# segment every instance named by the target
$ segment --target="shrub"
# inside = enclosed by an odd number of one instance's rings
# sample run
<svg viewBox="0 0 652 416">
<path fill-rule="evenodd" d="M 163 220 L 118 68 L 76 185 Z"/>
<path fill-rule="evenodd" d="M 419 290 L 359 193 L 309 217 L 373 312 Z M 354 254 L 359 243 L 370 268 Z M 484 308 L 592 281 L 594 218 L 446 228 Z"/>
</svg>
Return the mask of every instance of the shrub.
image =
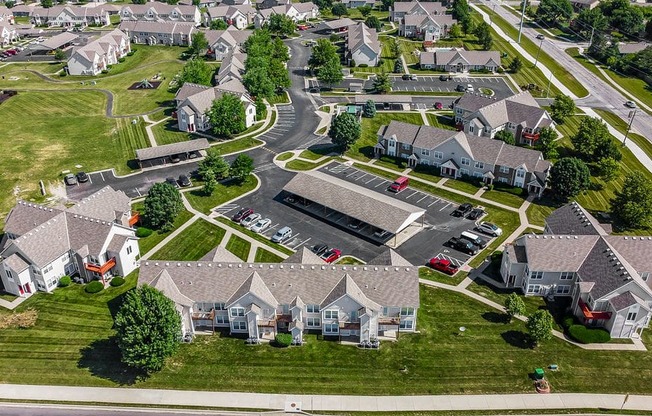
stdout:
<svg viewBox="0 0 652 416">
<path fill-rule="evenodd" d="M 595 343 L 605 343 L 611 340 L 610 335 L 606 330 L 599 328 L 588 328 L 582 325 L 571 325 L 568 329 L 569 335 L 574 339 L 579 342 L 584 344 Z"/>
<path fill-rule="evenodd" d="M 567 330 L 576 323 L 574 316 L 565 316 L 562 322 L 563 329 L 564 328 Z"/>
<path fill-rule="evenodd" d="M 92 294 L 97 293 L 103 290 L 104 289 L 104 285 L 99 281 L 92 281 L 85 286 L 85 291 Z"/>
<path fill-rule="evenodd" d="M 68 75 L 67 71 L 65 69 L 63 70 L 59 73 L 60 78 L 61 77 L 64 77 Z"/>
<path fill-rule="evenodd" d="M 136 236 L 140 238 L 144 238 L 150 236 L 153 232 L 154 231 L 146 227 L 138 227 L 136 231 Z"/>
<path fill-rule="evenodd" d="M 498 67 L 496 71 L 498 74 L 502 74 L 506 71 L 501 67 Z"/>
<path fill-rule="evenodd" d="M 128 51 L 127 56 L 133 56 L 135 52 L 135 50 L 133 50 L 129 52 Z"/>
<path fill-rule="evenodd" d="M 102 70 L 101 73 L 104 74 L 108 74 L 109 70 L 108 72 L 108 69 L 104 69 L 106 70 Z"/>
<path fill-rule="evenodd" d="M 125 283 L 125 279 L 124 278 L 119 276 L 115 276 L 110 282 L 110 286 L 114 287 L 118 287 L 123 285 Z"/>
<path fill-rule="evenodd" d="M 119 64 L 120 63 L 125 62 L 126 58 L 124 57 L 122 57 L 118 59 Z"/>
<path fill-rule="evenodd" d="M 66 276 L 61 277 L 59 280 L 59 287 L 65 287 L 69 286 L 72 282 L 71 277 L 66 275 Z"/>
<path fill-rule="evenodd" d="M 492 191 L 494 189 L 494 185 L 493 184 L 489 184 L 488 186 L 487 184 L 487 189 L 488 191 Z"/>
<path fill-rule="evenodd" d="M 351 67 L 355 67 L 356 65 L 356 64 L 355 60 L 351 59 L 349 63 L 350 68 Z"/>
<path fill-rule="evenodd" d="M 368 66 L 368 64 L 360 64 L 359 67 L 362 68 L 367 68 Z"/>
<path fill-rule="evenodd" d="M 277 334 L 275 337 L 275 342 L 277 346 L 284 348 L 290 346 L 292 341 L 292 336 L 291 334 L 281 333 L 282 334 Z"/>
</svg>

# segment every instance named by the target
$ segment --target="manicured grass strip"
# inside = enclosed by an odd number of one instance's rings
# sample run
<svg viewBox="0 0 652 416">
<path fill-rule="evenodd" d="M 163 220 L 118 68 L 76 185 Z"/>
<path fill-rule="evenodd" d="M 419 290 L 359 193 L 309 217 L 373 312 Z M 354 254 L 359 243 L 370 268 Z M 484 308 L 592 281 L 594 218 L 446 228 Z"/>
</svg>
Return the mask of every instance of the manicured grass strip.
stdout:
<svg viewBox="0 0 652 416">
<path fill-rule="evenodd" d="M 461 191 L 465 192 L 473 196 L 479 189 L 479 187 L 473 184 L 459 180 L 449 179 L 444 182 L 443 186 Z"/>
<path fill-rule="evenodd" d="M 256 251 L 255 258 L 255 263 L 279 263 L 285 260 L 281 257 L 264 249 L 259 247 Z"/>
<path fill-rule="evenodd" d="M 330 161 L 330 159 L 326 159 L 317 163 L 313 163 L 301 160 L 296 159 L 287 163 L 285 166 L 288 169 L 301 171 L 310 170 L 317 168 L 321 166 Z"/>
<path fill-rule="evenodd" d="M 293 153 L 291 152 L 286 152 L 277 156 L 276 159 L 279 161 L 284 161 L 290 159 L 293 155 Z"/>
<path fill-rule="evenodd" d="M 252 190 L 258 185 L 258 181 L 254 175 L 249 175 L 241 184 L 230 180 L 218 184 L 211 196 L 205 195 L 202 189 L 192 190 L 184 193 L 184 195 L 192 207 L 205 214 L 210 214 L 212 209 L 227 202 L 239 197 Z"/>
<path fill-rule="evenodd" d="M 498 289 L 481 279 L 475 279 L 467 288 L 468 290 L 495 302 L 501 305 L 503 305 L 509 294 L 514 293 L 522 294 L 520 293 L 522 292 L 511 289 Z M 538 309 L 545 306 L 544 298 L 539 296 L 520 296 L 526 306 L 527 314 L 530 314 L 534 312 Z"/>
<path fill-rule="evenodd" d="M 224 155 L 230 154 L 243 151 L 263 144 L 261 140 L 256 139 L 252 137 L 243 137 L 245 138 L 236 139 L 232 140 L 222 143 L 217 144 L 211 147 L 211 151 L 212 150 L 218 151 L 219 154 Z"/>
<path fill-rule="evenodd" d="M 229 219 L 220 216 L 216 218 L 216 220 L 238 230 L 239 231 L 260 242 L 274 248 L 279 251 L 288 255 L 290 255 L 295 252 L 281 245 L 271 242 L 270 239 L 246 229 L 234 223 Z"/>
<path fill-rule="evenodd" d="M 336 263 L 338 264 L 345 265 L 360 265 L 365 264 L 365 263 L 353 257 L 349 256 L 344 256 L 339 259 Z"/>
<path fill-rule="evenodd" d="M 574 94 L 580 98 L 587 96 L 589 92 L 575 77 L 543 50 L 539 52 L 539 45 L 536 44 L 526 36 L 522 36 L 520 45 L 532 56 L 536 57 L 538 53 L 538 61 L 549 69 L 559 81 L 560 81 Z M 496 24 L 510 37 L 514 40 L 518 40 L 518 29 L 488 7 L 484 5 L 477 5 L 481 10 L 491 16 L 491 21 Z M 524 66 L 530 66 L 529 61 L 527 61 Z"/>
<path fill-rule="evenodd" d="M 202 219 L 199 219 L 192 224 L 171 240 L 163 247 L 151 256 L 151 259 L 181 261 L 198 261 L 221 242 L 225 233 L 224 229 L 208 222 Z"/>
<path fill-rule="evenodd" d="M 370 173 L 375 175 L 381 177 L 388 179 L 392 181 L 396 180 L 400 175 L 385 171 L 385 170 L 376 168 L 358 163 L 353 163 L 353 167 L 357 169 L 363 170 Z"/>
<path fill-rule="evenodd" d="M 380 126 L 389 124 L 390 121 L 395 120 L 413 124 L 422 125 L 423 121 L 420 114 L 416 113 L 398 113 L 385 112 L 381 113 L 377 113 L 374 118 L 362 118 L 362 135 L 347 152 L 347 155 L 353 158 L 364 161 L 369 161 L 373 156 L 373 148 L 377 143 L 377 133 Z"/>
<path fill-rule="evenodd" d="M 191 136 L 189 133 L 180 131 L 178 129 L 178 124 L 176 120 L 170 119 L 150 127 L 158 145 L 163 145 L 186 141 L 190 140 Z"/>
<path fill-rule="evenodd" d="M 419 268 L 419 278 L 424 279 L 435 281 L 441 283 L 447 284 L 455 286 L 462 282 L 468 274 L 468 272 L 463 272 L 461 271 L 452 276 L 442 273 L 431 268 L 426 266 Z"/>
<path fill-rule="evenodd" d="M 430 126 L 439 128 L 453 130 L 457 130 L 453 124 L 453 119 L 450 117 L 443 114 L 426 113 L 427 118 Z M 453 113 L 447 113 L 452 114 Z"/>
<path fill-rule="evenodd" d="M 532 203 L 528 208 L 526 212 L 529 223 L 535 225 L 541 226 L 545 226 L 545 219 L 556 209 L 554 206 L 542 205 L 538 203 Z"/>
<path fill-rule="evenodd" d="M 227 244 L 226 249 L 244 261 L 247 261 L 250 249 L 251 249 L 251 243 L 248 241 L 236 235 L 232 235 Z"/>
<path fill-rule="evenodd" d="M 525 201 L 525 197 L 518 196 L 502 190 L 499 188 L 495 188 L 491 191 L 487 191 L 482 194 L 482 197 L 514 208 L 519 208 Z M 528 196 L 527 195 L 524 190 L 524 196 Z"/>
<path fill-rule="evenodd" d="M 154 231 L 150 236 L 138 239 L 139 248 L 141 256 L 148 252 L 174 231 L 194 216 L 188 211 L 184 209 L 178 215 L 174 222 L 173 229 L 168 232 Z M 133 209 L 140 212 L 143 212 L 143 202 L 132 205 Z"/>
<path fill-rule="evenodd" d="M 597 108 L 593 110 L 600 115 L 604 120 L 604 121 L 613 126 L 617 130 L 623 134 L 625 134 L 627 130 L 627 123 L 615 114 L 610 111 Z M 652 158 L 652 143 L 642 136 L 638 134 L 630 132 L 627 139 L 632 141 L 644 151 L 648 156 Z"/>
<path fill-rule="evenodd" d="M 299 157 L 315 161 L 325 156 L 324 154 L 315 153 L 314 151 L 309 150 L 305 150 L 300 153 Z"/>
<path fill-rule="evenodd" d="M 268 101 L 270 105 L 281 104 L 288 104 L 290 101 L 288 93 L 284 91 L 280 94 L 276 95 L 269 99 L 268 100 Z"/>
</svg>

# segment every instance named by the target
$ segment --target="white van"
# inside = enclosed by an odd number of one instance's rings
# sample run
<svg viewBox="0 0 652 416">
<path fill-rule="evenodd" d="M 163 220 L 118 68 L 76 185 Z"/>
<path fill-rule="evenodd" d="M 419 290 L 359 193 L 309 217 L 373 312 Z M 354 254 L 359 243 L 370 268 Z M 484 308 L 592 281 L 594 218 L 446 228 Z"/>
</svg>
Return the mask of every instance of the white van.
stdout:
<svg viewBox="0 0 652 416">
<path fill-rule="evenodd" d="M 272 236 L 271 241 L 276 243 L 280 243 L 284 241 L 292 236 L 292 231 L 290 227 L 286 226 L 285 226 L 280 229 Z"/>
<path fill-rule="evenodd" d="M 486 241 L 475 234 L 472 233 L 468 231 L 466 231 L 461 233 L 461 238 L 471 242 L 482 249 L 486 247 L 487 243 L 487 241 Z"/>
</svg>

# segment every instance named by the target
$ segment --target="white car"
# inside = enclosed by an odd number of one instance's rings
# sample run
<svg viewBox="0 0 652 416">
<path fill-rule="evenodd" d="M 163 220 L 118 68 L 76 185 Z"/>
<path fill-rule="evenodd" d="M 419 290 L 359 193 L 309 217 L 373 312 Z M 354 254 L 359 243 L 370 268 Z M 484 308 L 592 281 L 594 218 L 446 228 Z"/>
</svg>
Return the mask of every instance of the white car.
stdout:
<svg viewBox="0 0 652 416">
<path fill-rule="evenodd" d="M 476 227 L 477 230 L 481 232 L 495 237 L 500 236 L 503 232 L 501 228 L 492 223 L 486 222 L 480 222 Z"/>
<path fill-rule="evenodd" d="M 468 84 L 466 90 L 468 92 L 472 92 L 470 93 L 474 92 L 474 88 L 472 84 Z"/>
<path fill-rule="evenodd" d="M 263 231 L 269 227 L 271 223 L 271 219 L 267 218 L 263 219 L 259 219 L 255 224 L 251 226 L 250 230 L 254 232 L 259 233 Z"/>
<path fill-rule="evenodd" d="M 626 101 L 625 106 L 629 108 L 636 108 L 636 103 L 632 101 Z"/>
<path fill-rule="evenodd" d="M 250 215 L 243 219 L 240 223 L 242 226 L 248 229 L 252 227 L 261 217 L 261 215 L 257 213 L 255 213 Z"/>
</svg>

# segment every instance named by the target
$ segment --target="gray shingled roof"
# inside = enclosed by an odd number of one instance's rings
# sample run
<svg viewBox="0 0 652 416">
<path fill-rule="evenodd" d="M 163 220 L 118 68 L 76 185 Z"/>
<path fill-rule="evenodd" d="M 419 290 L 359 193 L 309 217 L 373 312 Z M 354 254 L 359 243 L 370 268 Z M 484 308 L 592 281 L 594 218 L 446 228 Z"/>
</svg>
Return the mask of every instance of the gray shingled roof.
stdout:
<svg viewBox="0 0 652 416">
<path fill-rule="evenodd" d="M 607 234 L 596 219 L 578 203 L 573 202 L 555 210 L 547 217 L 545 221 L 552 234 L 587 235 L 605 235 Z"/>
<path fill-rule="evenodd" d="M 372 301 L 366 296 L 364 292 L 355 282 L 347 272 L 323 300 L 320 304 L 320 309 L 324 309 L 345 295 L 351 298 L 361 305 L 365 307 L 379 312 L 382 306 L 377 303 Z"/>
<path fill-rule="evenodd" d="M 274 307 L 278 305 L 278 302 L 258 273 L 255 269 L 250 275 L 226 302 L 226 305 L 230 305 L 236 302 L 244 296 L 249 293 L 255 296 L 270 306 Z"/>
<path fill-rule="evenodd" d="M 69 225 L 66 220 L 66 213 L 59 213 L 58 215 L 27 232 L 13 242 L 24 254 L 40 268 L 45 266 L 67 251 L 70 245 L 68 229 Z"/>
<path fill-rule="evenodd" d="M 222 246 L 218 246 L 210 251 L 199 260 L 201 261 L 224 262 L 238 262 L 242 260 Z"/>
<path fill-rule="evenodd" d="M 445 13 L 447 9 L 441 2 L 421 2 L 417 1 L 407 2 L 400 2 L 398 1 L 393 4 L 393 10 L 396 12 L 408 12 L 412 11 L 415 7 L 419 7 L 427 12 L 431 14 L 440 13 Z"/>
<path fill-rule="evenodd" d="M 335 30 L 357 24 L 355 21 L 349 18 L 342 18 L 338 19 L 329 21 L 325 21 L 319 24 L 317 28 L 318 31 L 325 30 Z"/>
<path fill-rule="evenodd" d="M 169 298 L 175 302 L 176 304 L 181 305 L 188 307 L 193 307 L 193 301 L 181 293 L 176 285 L 170 276 L 167 271 L 163 270 L 150 284 L 150 286 L 154 287 L 162 292 Z"/>
<path fill-rule="evenodd" d="M 298 174 L 284 186 L 284 190 L 320 204 L 384 230 L 394 233 L 398 233 L 423 215 L 426 211 L 418 207 L 327 174 L 317 171 Z"/>
<path fill-rule="evenodd" d="M 450 65 L 448 64 L 456 63 L 461 60 L 470 65 L 486 65 L 491 62 L 500 65 L 501 61 L 500 53 L 497 51 L 476 51 L 454 50 L 447 51 L 441 50 L 434 52 L 424 52 L 420 54 L 420 63 L 423 64 Z"/>
<path fill-rule="evenodd" d="M 384 266 L 366 266 L 278 264 L 225 263 L 144 261 L 140 267 L 139 284 L 149 284 L 165 269 L 181 293 L 196 302 L 204 301 L 227 302 L 255 270 L 279 304 L 289 304 L 298 296 L 307 304 L 320 304 L 347 273 L 370 300 L 384 306 L 419 307 L 418 267 Z"/>
<path fill-rule="evenodd" d="M 368 28 L 362 21 L 358 23 L 350 26 L 348 28 L 347 51 L 353 52 L 358 49 L 363 45 L 367 46 L 374 52 L 380 56 L 381 47 L 376 30 Z"/>
<path fill-rule="evenodd" d="M 620 54 L 630 54 L 637 53 L 646 49 L 647 48 L 652 46 L 652 43 L 646 42 L 638 42 L 636 43 L 618 43 L 618 49 Z"/>
<path fill-rule="evenodd" d="M 440 27 L 449 27 L 458 22 L 452 16 L 447 14 L 433 15 L 407 14 L 403 19 L 403 23 L 407 26 L 412 26 L 423 27 L 429 23 L 433 23 Z"/>
<path fill-rule="evenodd" d="M 192 152 L 206 149 L 210 146 L 207 139 L 201 138 L 192 140 L 164 145 L 136 150 L 136 155 L 138 160 L 147 160 L 179 154 L 188 152 Z"/>
<path fill-rule="evenodd" d="M 583 236 L 586 238 L 596 238 L 597 240 L 595 244 L 578 271 L 578 275 L 582 281 L 589 281 L 595 283 L 589 294 L 595 299 L 598 299 L 612 292 L 626 284 L 636 275 L 635 271 L 615 253 L 606 250 L 610 248 L 604 239 L 596 236 Z M 616 260 L 613 260 L 615 254 Z"/>
<path fill-rule="evenodd" d="M 119 29 L 131 32 L 146 33 L 165 34 L 170 35 L 178 33 L 189 35 L 196 30 L 195 22 L 188 22 L 166 21 L 161 20 L 155 21 L 144 21 L 122 21 L 119 26 Z"/>
<path fill-rule="evenodd" d="M 62 210 L 55 208 L 48 207 L 24 201 L 18 201 L 16 205 L 11 209 L 5 220 L 4 232 L 20 236 L 60 214 Z"/>
<path fill-rule="evenodd" d="M 130 198 L 122 191 L 117 191 L 108 185 L 88 197 L 83 199 L 73 206 L 66 210 L 72 213 L 90 217 L 106 221 L 114 221 L 121 218 L 115 214 L 129 212 L 131 208 L 130 203 Z"/>
<path fill-rule="evenodd" d="M 59 48 L 77 39 L 80 35 L 70 32 L 64 32 L 53 36 L 39 44 L 34 45 L 34 49 L 41 49 L 54 50 Z"/>
<path fill-rule="evenodd" d="M 112 229 L 113 223 L 77 214 L 70 213 L 66 213 L 66 219 L 68 227 L 69 243 L 70 248 L 76 251 L 84 246 L 88 246 L 88 250 L 89 254 L 98 257 L 101 253 Z"/>
<path fill-rule="evenodd" d="M 627 308 L 637 303 L 636 299 L 634 297 L 630 291 L 627 291 L 610 299 L 609 301 L 617 312 Z"/>
<path fill-rule="evenodd" d="M 391 248 L 387 248 L 385 251 L 370 261 L 369 264 L 379 265 L 400 266 L 405 266 L 409 267 L 413 265 L 412 264 L 393 250 Z"/>
<path fill-rule="evenodd" d="M 575 272 L 579 270 L 596 244 L 599 238 L 598 236 L 577 236 L 561 235 L 557 236 L 545 235 L 534 235 L 528 234 L 517 239 L 513 244 L 516 245 L 524 246 L 527 259 L 528 266 L 531 271 L 568 272 Z"/>
<path fill-rule="evenodd" d="M 2 261 L 6 264 L 15 272 L 20 273 L 29 267 L 29 265 L 18 253 L 14 253 Z"/>
<path fill-rule="evenodd" d="M 627 236 L 607 235 L 602 238 L 639 273 L 648 272 L 652 273 L 652 236 Z"/>
<path fill-rule="evenodd" d="M 118 234 L 115 234 L 112 238 L 107 247 L 107 251 L 110 251 L 114 253 L 119 253 L 120 249 L 121 250 L 125 243 L 129 238 L 129 236 L 122 235 Z"/>
</svg>

